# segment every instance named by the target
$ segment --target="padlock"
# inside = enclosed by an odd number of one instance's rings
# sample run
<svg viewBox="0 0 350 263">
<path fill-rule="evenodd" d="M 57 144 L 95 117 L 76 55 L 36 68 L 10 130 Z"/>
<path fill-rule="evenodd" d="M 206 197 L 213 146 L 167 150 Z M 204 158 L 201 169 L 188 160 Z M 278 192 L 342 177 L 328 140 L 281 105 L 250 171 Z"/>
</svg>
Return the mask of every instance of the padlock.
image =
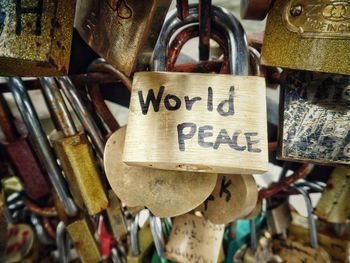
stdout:
<svg viewBox="0 0 350 263">
<path fill-rule="evenodd" d="M 84 133 L 79 133 L 76 128 L 57 85 L 53 77 L 44 77 L 40 79 L 42 90 L 51 113 L 56 121 L 59 125 L 59 131 L 63 132 L 64 137 L 55 139 L 52 142 L 56 155 L 59 159 L 66 178 L 69 183 L 69 187 L 73 196 L 77 204 L 82 209 L 86 208 L 89 215 L 94 215 L 106 209 L 108 205 L 108 200 L 101 182 L 100 178 L 88 139 Z"/>
<path fill-rule="evenodd" d="M 89 219 L 83 217 L 71 223 L 66 226 L 67 231 L 80 258 L 83 263 L 92 263 L 101 262 L 102 258 L 100 250 L 94 237 L 94 233 L 93 228 Z"/>
<path fill-rule="evenodd" d="M 283 90 L 282 100 L 283 104 L 280 121 L 281 132 L 278 158 L 286 160 L 314 162 L 324 164 L 350 164 L 350 138 L 349 134 L 350 126 L 349 118 L 350 114 L 349 108 L 350 102 L 350 80 L 349 76 L 327 74 L 303 71 L 299 71 L 285 70 L 281 86 Z"/>
<path fill-rule="evenodd" d="M 317 236 L 317 230 L 315 218 L 313 217 L 311 200 L 306 190 L 301 187 L 293 186 L 292 188 L 296 190 L 304 197 L 306 204 L 308 216 L 309 230 L 309 245 L 306 240 L 296 241 L 288 239 L 275 239 L 273 243 L 273 252 L 279 256 L 285 262 L 327 262 L 327 263 L 331 262 L 329 255 L 324 248 L 319 246 Z"/>
<path fill-rule="evenodd" d="M 171 0 L 161 0 L 142 2 L 135 0 L 108 0 L 104 1 L 84 0 L 78 0 L 75 21 L 75 26 L 82 37 L 89 46 L 109 63 L 129 76 L 136 70 L 145 70 L 148 66 L 148 62 L 151 55 L 166 14 L 171 3 Z"/>
<path fill-rule="evenodd" d="M 128 125 L 123 156 L 123 160 L 126 164 L 161 169 L 186 171 L 242 174 L 261 173 L 267 170 L 267 143 L 265 82 L 263 78 L 259 77 L 236 76 L 213 74 L 177 73 L 159 72 L 141 72 L 134 75 L 128 121 Z M 224 9 L 212 6 L 213 22 L 222 31 L 231 37 L 229 42 L 231 55 L 238 55 L 230 60 L 230 69 L 232 74 L 241 75 L 248 75 L 248 64 L 249 52 L 244 32 L 241 26 L 234 16 Z M 155 70 L 165 70 L 166 45 L 171 37 L 167 34 L 181 28 L 185 22 L 171 24 L 176 18 L 175 11 L 165 23 L 158 42 L 154 52 L 154 60 Z M 191 7 L 190 12 L 192 17 L 198 18 L 198 11 L 196 7 Z M 148 138 L 146 140 L 135 142 L 135 138 Z M 255 103 L 253 108 L 249 105 L 254 99 Z M 190 20 L 185 23 L 194 22 Z"/>
<path fill-rule="evenodd" d="M 219 174 L 214 190 L 211 194 L 199 208 L 205 218 L 216 224 L 225 224 L 244 217 L 251 213 L 257 205 L 258 197 L 258 189 L 253 176 L 251 175 L 241 175 Z"/>
<path fill-rule="evenodd" d="M 265 230 L 258 239 L 258 235 L 256 225 L 256 220 L 254 219 L 249 221 L 250 229 L 250 240 L 248 245 L 244 244 L 234 255 L 234 262 L 241 263 L 256 263 L 273 262 L 272 243 L 272 238 L 270 234 Z"/>
<path fill-rule="evenodd" d="M 217 262 L 223 237 L 224 229 L 224 225 L 216 225 L 207 220 L 202 217 L 190 214 L 185 214 L 174 219 L 174 221 L 169 239 L 166 245 L 166 250 L 165 254 L 166 258 L 179 262 L 187 263 L 192 262 Z"/>
<path fill-rule="evenodd" d="M 32 144 L 40 162 L 47 173 L 52 184 L 64 206 L 65 211 L 68 216 L 73 216 L 77 214 L 77 208 L 66 187 L 60 168 L 59 168 L 45 133 L 42 128 L 37 115 L 27 92 L 20 77 L 8 78 L 8 86 L 12 93 L 18 108 L 22 116 L 24 122 L 28 130 L 29 138 Z"/>
<path fill-rule="evenodd" d="M 130 263 L 139 263 L 144 262 L 150 252 L 151 249 L 153 244 L 152 234 L 151 232 L 150 225 L 147 221 L 139 230 L 139 217 L 137 214 L 133 220 L 130 231 L 131 244 L 127 258 L 127 262 Z"/>
<path fill-rule="evenodd" d="M 350 215 L 350 208 L 348 204 L 348 201 L 350 197 L 350 168 L 346 166 L 339 166 L 335 168 L 327 182 L 327 186 L 316 206 L 315 210 L 315 214 L 321 219 L 332 223 L 343 224 L 348 222 Z"/>
<path fill-rule="evenodd" d="M 111 135 L 107 142 L 104 157 L 104 166 L 107 178 L 113 190 L 116 194 L 126 205 L 131 207 L 140 206 L 145 206 L 150 209 L 152 213 L 160 217 L 169 217 L 183 214 L 193 209 L 203 202 L 214 189 L 217 177 L 217 174 L 203 173 L 199 177 L 197 173 L 191 172 L 163 171 L 163 170 L 129 166 L 122 162 L 122 156 L 126 131 L 126 127 L 122 127 Z"/>
<path fill-rule="evenodd" d="M 285 234 L 288 228 L 291 223 L 292 218 L 291 215 L 291 210 L 290 210 L 288 198 L 284 196 L 273 196 L 273 197 L 267 200 L 268 208 L 267 207 L 266 217 L 268 228 L 270 232 L 274 235 L 278 235 Z"/>
<path fill-rule="evenodd" d="M 71 48 L 75 7 L 75 1 L 33 0 L 28 1 L 18 0 L 14 1 L 10 0 L 6 0 L 1 3 L 0 10 L 1 14 L 0 37 L 0 72 L 2 76 L 29 76 L 58 75 L 67 74 L 70 61 L 70 52 Z"/>
<path fill-rule="evenodd" d="M 275 66 L 303 70 L 315 71 L 350 75 L 350 69 L 348 65 L 350 58 L 348 50 L 349 43 L 350 29 L 349 16 L 350 18 L 350 6 L 348 0 L 331 1 L 333 0 L 320 0 L 316 2 L 311 0 L 275 0 L 268 17 L 262 51 L 262 64 L 271 66 Z"/>
<path fill-rule="evenodd" d="M 27 195 L 34 200 L 41 198 L 50 194 L 50 187 L 46 180 L 46 179 L 30 146 L 26 136 L 20 136 L 11 119 L 11 113 L 3 94 L 0 94 L 0 124 L 2 131 L 5 136 L 5 140 L 1 142 L 2 146 L 4 147 L 8 157 L 16 173 L 21 179 L 24 184 Z M 26 155 L 26 159 L 22 157 Z"/>
<path fill-rule="evenodd" d="M 59 84 L 72 107 L 83 126 L 88 135 L 89 135 L 95 149 L 101 158 L 102 158 L 104 150 L 104 143 L 105 145 L 104 139 L 96 123 L 92 118 L 89 112 L 82 99 L 79 95 L 78 91 L 68 76 L 64 76 L 56 78 L 56 79 Z"/>
<path fill-rule="evenodd" d="M 337 235 L 334 230 L 335 225 L 318 220 L 316 221 L 317 229 L 317 234 L 318 240 L 320 244 L 329 254 L 331 258 L 332 262 L 347 262 L 347 260 L 350 256 L 350 236 L 349 231 L 342 235 Z M 309 227 L 307 218 L 301 216 L 295 212 L 292 212 L 292 216 L 293 218 L 292 223 L 288 230 L 288 236 L 293 240 L 306 240 L 308 237 Z"/>
<path fill-rule="evenodd" d="M 126 236 L 128 232 L 126 220 L 124 215 L 121 209 L 121 204 L 118 198 L 114 192 L 112 191 L 114 190 L 109 190 L 108 193 L 109 205 L 107 209 L 106 208 L 107 215 L 113 235 L 117 240 L 120 240 L 120 238 Z"/>
</svg>

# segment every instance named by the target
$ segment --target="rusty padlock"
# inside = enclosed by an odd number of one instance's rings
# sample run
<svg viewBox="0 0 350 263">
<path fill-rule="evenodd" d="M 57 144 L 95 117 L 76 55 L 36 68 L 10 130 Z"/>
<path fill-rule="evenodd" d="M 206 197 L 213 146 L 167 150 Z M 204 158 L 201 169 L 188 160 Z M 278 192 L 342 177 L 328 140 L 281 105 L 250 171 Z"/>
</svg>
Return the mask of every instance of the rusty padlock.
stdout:
<svg viewBox="0 0 350 263">
<path fill-rule="evenodd" d="M 77 208 L 66 187 L 60 168 L 59 168 L 45 133 L 42 128 L 32 103 L 20 77 L 13 77 L 8 79 L 8 86 L 12 93 L 16 103 L 28 130 L 29 137 L 40 162 L 47 173 L 52 184 L 64 206 L 65 211 L 69 217 L 77 214 Z"/>
<path fill-rule="evenodd" d="M 0 29 L 0 72 L 2 76 L 22 76 L 57 75 L 67 74 L 69 66 L 72 38 L 75 7 L 75 1 L 33 0 L 28 1 L 20 0 L 7 0 L 1 2 L 0 9 L 1 14 Z"/>
<path fill-rule="evenodd" d="M 44 77 L 40 79 L 42 90 L 51 113 L 56 121 L 59 125 L 59 131 L 63 132 L 63 137 L 56 134 L 56 138 L 52 140 L 53 147 L 58 158 L 59 159 L 70 189 L 74 197 L 76 202 L 82 209 L 86 208 L 89 215 L 94 215 L 106 209 L 108 205 L 108 200 L 101 182 L 100 177 L 88 139 L 84 133 L 78 132 L 68 110 L 58 87 L 53 77 Z"/>
<path fill-rule="evenodd" d="M 275 0 L 268 17 L 267 22 L 264 41 L 262 49 L 262 64 L 267 65 L 302 70 L 314 71 L 350 75 L 350 69 L 349 64 L 350 56 L 348 51 L 350 32 L 350 8 L 349 1 L 345 0 L 334 1 L 332 0 L 321 0 L 317 1 L 309 0 Z"/>
<path fill-rule="evenodd" d="M 84 0 L 78 0 L 75 21 L 75 26 L 82 37 L 90 47 L 108 62 L 129 76 L 136 70 L 144 70 L 149 67 L 148 63 L 166 14 L 171 3 L 171 0 L 161 0 L 142 2 L 135 0 L 108 0 L 104 1 Z"/>
<path fill-rule="evenodd" d="M 5 140 L 1 142 L 2 146 L 4 147 L 8 157 L 12 164 L 16 173 L 21 179 L 24 184 L 27 195 L 34 200 L 41 198 L 50 194 L 50 187 L 45 177 L 31 148 L 26 136 L 22 136 L 18 133 L 14 123 L 10 115 L 11 115 L 10 110 L 5 99 L 1 93 L 0 95 L 0 126 L 5 136 Z"/>
<path fill-rule="evenodd" d="M 188 73 L 141 72 L 134 75 L 127 131 L 124 150 L 123 160 L 126 164 L 161 169 L 186 171 L 232 173 L 242 174 L 261 173 L 267 169 L 267 141 L 266 118 L 265 83 L 264 78 L 248 76 L 248 47 L 243 29 L 237 20 L 227 11 L 221 8 L 213 6 L 212 11 L 214 23 L 229 36 L 230 49 L 235 51 L 229 65 L 232 73 L 245 76 L 216 75 Z M 196 7 L 191 7 L 189 19 L 179 23 L 172 23 L 176 16 L 175 11 L 165 23 L 156 48 L 154 52 L 154 63 L 156 71 L 165 69 L 166 46 L 170 37 L 169 32 L 173 32 L 187 24 L 198 21 L 198 11 Z M 135 138 L 147 138 L 147 140 L 135 143 Z M 250 104 L 252 100 L 256 101 L 254 108 Z M 249 123 L 245 120 L 249 115 Z M 140 125 L 145 128 L 139 130 Z M 206 156 L 205 161 L 201 156 Z"/>
<path fill-rule="evenodd" d="M 349 108 L 350 102 L 350 80 L 349 76 L 305 71 L 285 70 L 283 73 L 283 77 L 281 86 L 283 90 L 282 96 L 283 106 L 281 107 L 280 120 L 281 133 L 280 140 L 280 148 L 278 154 L 279 159 L 288 160 L 314 162 L 324 164 L 350 164 L 350 138 L 349 134 L 350 126 L 349 118 L 350 112 Z"/>
</svg>

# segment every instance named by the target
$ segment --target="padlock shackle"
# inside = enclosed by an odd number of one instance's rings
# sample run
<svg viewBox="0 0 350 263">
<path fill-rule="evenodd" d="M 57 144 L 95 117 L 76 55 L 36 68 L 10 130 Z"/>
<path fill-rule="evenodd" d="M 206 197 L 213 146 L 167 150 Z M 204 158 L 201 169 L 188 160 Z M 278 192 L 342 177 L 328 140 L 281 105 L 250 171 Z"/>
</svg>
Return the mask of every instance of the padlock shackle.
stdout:
<svg viewBox="0 0 350 263">
<path fill-rule="evenodd" d="M 228 40 L 230 60 L 230 68 L 231 74 L 240 75 L 248 75 L 249 71 L 249 58 L 248 41 L 246 35 L 242 26 L 235 16 L 224 8 L 212 6 L 212 23 L 218 27 L 222 28 L 222 32 L 225 32 L 225 35 Z M 178 19 L 176 10 L 173 10 L 165 21 L 155 47 L 152 58 L 152 69 L 156 71 L 165 71 L 166 66 L 167 50 L 168 44 L 172 35 L 179 29 L 189 24 L 199 24 L 199 20 L 198 5 L 190 5 L 189 14 L 182 22 L 179 18 Z"/>
<path fill-rule="evenodd" d="M 11 112 L 7 103 L 2 93 L 0 91 L 0 127 L 5 137 L 6 142 L 11 143 L 11 142 L 15 142 L 20 136 L 14 124 L 11 120 Z"/>
<path fill-rule="evenodd" d="M 39 158 L 47 173 L 51 182 L 64 206 L 64 209 L 68 216 L 75 216 L 78 211 L 76 206 L 67 189 L 61 173 L 45 133 L 42 128 L 38 117 L 33 105 L 20 77 L 12 77 L 7 79 L 8 86 L 12 93 L 18 108 L 22 116 L 24 122 L 28 130 L 29 136 L 35 151 L 38 154 Z"/>
<path fill-rule="evenodd" d="M 297 191 L 302 195 L 304 199 L 306 204 L 308 221 L 309 229 L 309 233 L 310 243 L 311 247 L 317 249 L 319 245 L 318 244 L 317 231 L 316 222 L 313 213 L 313 209 L 311 199 L 307 191 L 297 184 L 296 184 L 293 186 L 290 187 L 294 189 Z"/>
<path fill-rule="evenodd" d="M 155 216 L 150 212 L 149 219 L 150 223 L 150 227 L 153 239 L 157 253 L 159 257 L 164 258 L 165 256 L 164 247 L 165 249 L 165 241 L 163 232 L 162 227 L 162 223 L 160 218 Z"/>
<path fill-rule="evenodd" d="M 79 95 L 78 91 L 67 75 L 62 77 L 56 77 L 56 79 L 60 85 L 63 90 L 65 95 L 67 98 L 80 121 L 91 138 L 99 155 L 103 157 L 104 149 L 104 140 L 102 135 L 100 131 L 83 102 Z"/>
<path fill-rule="evenodd" d="M 63 132 L 63 134 L 67 137 L 76 135 L 78 132 L 72 119 L 68 109 L 64 101 L 64 99 L 60 91 L 54 78 L 52 77 L 41 77 L 39 79 L 42 86 L 42 90 L 46 100 L 47 104 L 50 109 L 50 112 L 55 116 L 53 116 L 57 123 L 59 130 Z"/>
<path fill-rule="evenodd" d="M 131 252 L 133 256 L 137 256 L 141 254 L 140 248 L 139 237 L 139 214 L 136 214 L 134 218 L 131 219 L 130 230 L 130 238 L 131 248 Z"/>
</svg>

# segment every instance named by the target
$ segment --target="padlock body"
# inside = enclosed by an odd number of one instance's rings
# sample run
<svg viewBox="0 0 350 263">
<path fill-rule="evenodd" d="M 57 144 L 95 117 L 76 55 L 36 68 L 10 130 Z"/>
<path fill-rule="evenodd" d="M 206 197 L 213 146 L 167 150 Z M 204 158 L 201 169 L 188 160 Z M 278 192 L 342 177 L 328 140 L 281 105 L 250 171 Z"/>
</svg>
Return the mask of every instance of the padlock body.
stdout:
<svg viewBox="0 0 350 263">
<path fill-rule="evenodd" d="M 153 239 L 151 231 L 150 226 L 149 224 L 145 224 L 139 231 L 138 234 L 138 238 L 140 253 L 139 255 L 132 255 L 131 248 L 127 257 L 127 262 L 130 263 L 137 263 L 146 262 L 144 261 L 150 258 L 149 252 L 150 253 L 153 243 Z"/>
<path fill-rule="evenodd" d="M 327 182 L 327 186 L 323 193 L 321 198 L 317 204 L 315 210 L 315 214 L 320 218 L 328 222 L 342 224 L 346 224 L 350 215 L 350 207 L 348 203 L 350 199 L 350 168 L 345 166 L 339 166 L 335 168 Z"/>
<path fill-rule="evenodd" d="M 86 219 L 79 219 L 70 224 L 66 227 L 80 258 L 83 263 L 91 263 L 100 262 L 102 259 L 100 251 L 98 246 L 94 238 L 93 232 L 89 223 Z"/>
<path fill-rule="evenodd" d="M 281 148 L 278 154 L 279 158 L 284 160 L 303 161 L 326 164 L 350 164 L 350 124 L 349 120 L 350 116 L 350 80 L 349 76 L 301 71 L 287 70 L 284 74 L 282 85 L 283 93 L 281 97 L 283 106 L 281 110 L 280 118 Z"/>
<path fill-rule="evenodd" d="M 269 12 L 262 51 L 262 57 L 261 62 L 265 65 L 282 67 L 302 70 L 306 70 L 350 75 L 350 65 L 349 67 L 350 56 L 348 49 L 350 42 L 350 6 L 348 1 L 339 1 L 323 0 L 317 1 L 309 0 L 305 1 L 295 0 L 278 0 L 274 2 L 271 12 Z"/>
<path fill-rule="evenodd" d="M 0 8 L 1 14 L 0 37 L 0 73 L 4 76 L 25 76 L 64 75 L 68 74 L 74 17 L 75 5 L 75 1 L 47 0 L 18 0 L 14 1 L 10 0 L 6 0 L 1 3 Z"/>
<path fill-rule="evenodd" d="M 257 77 L 246 77 L 215 74 L 150 72 L 141 72 L 134 75 L 133 85 L 123 159 L 129 165 L 136 165 L 169 170 L 247 174 L 252 173 L 262 173 L 267 170 L 268 161 L 267 152 L 266 106 L 265 93 L 265 82 L 263 78 Z"/>
<path fill-rule="evenodd" d="M 79 134 L 70 137 L 53 140 L 53 144 L 55 152 L 60 161 L 71 191 L 77 202 L 80 206 L 84 205 L 90 215 L 94 215 L 106 209 L 108 205 L 108 200 L 100 179 L 88 140 L 85 134 Z"/>
<path fill-rule="evenodd" d="M 28 143 L 27 138 L 23 137 L 14 142 L 8 143 L 2 143 L 5 148 L 7 155 L 13 166 L 17 175 L 21 178 L 25 188 L 25 190 L 29 197 L 35 200 L 45 196 L 49 195 L 51 191 L 50 187 L 42 171 L 39 166 L 37 161 Z"/>
<path fill-rule="evenodd" d="M 109 205 L 107 209 L 106 210 L 111 229 L 114 237 L 120 238 L 123 237 L 128 234 L 127 223 L 126 225 L 126 220 L 121 209 L 121 204 L 118 198 L 114 192 L 112 191 L 114 190 L 109 190 L 108 195 Z"/>
<path fill-rule="evenodd" d="M 139 2 L 139 0 L 108 0 L 104 1 L 86 0 L 78 0 L 75 21 L 75 26 L 82 37 L 91 48 L 109 63 L 119 70 L 130 76 L 135 68 L 145 70 L 162 26 L 166 14 L 171 3 L 171 0 L 160 0 Z"/>
</svg>

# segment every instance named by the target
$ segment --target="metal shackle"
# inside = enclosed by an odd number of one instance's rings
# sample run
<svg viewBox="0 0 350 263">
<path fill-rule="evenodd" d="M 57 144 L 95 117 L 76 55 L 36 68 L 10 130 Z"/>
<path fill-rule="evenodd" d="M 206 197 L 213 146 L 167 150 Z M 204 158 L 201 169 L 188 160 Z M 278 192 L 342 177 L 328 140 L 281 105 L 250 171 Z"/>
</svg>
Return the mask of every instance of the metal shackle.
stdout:
<svg viewBox="0 0 350 263">
<path fill-rule="evenodd" d="M 237 75 L 248 75 L 249 71 L 249 54 L 248 41 L 244 30 L 241 24 L 235 16 L 230 12 L 222 7 L 212 6 L 212 23 L 223 32 L 228 41 L 230 64 L 230 73 Z M 190 5 L 189 12 L 189 16 L 187 16 L 185 20 L 180 20 L 177 16 L 176 10 L 173 10 L 165 21 L 158 39 L 153 53 L 152 64 L 153 70 L 158 71 L 164 71 L 166 67 L 167 50 L 169 41 L 175 32 L 183 27 L 190 25 L 199 25 L 198 5 Z"/>
<path fill-rule="evenodd" d="M 49 107 L 54 116 L 53 116 L 56 121 L 59 128 L 63 133 L 66 137 L 75 135 L 78 133 L 67 107 L 65 103 L 62 95 L 54 78 L 52 77 L 43 77 L 39 79 L 41 84 L 43 93 L 45 97 Z"/>
<path fill-rule="evenodd" d="M 318 244 L 317 231 L 316 223 L 315 219 L 313 215 L 313 209 L 311 200 L 309 195 L 307 191 L 297 184 L 293 186 L 290 187 L 296 190 L 302 195 L 304 199 L 306 204 L 308 221 L 309 228 L 309 232 L 310 244 L 312 248 L 318 248 Z"/>
<path fill-rule="evenodd" d="M 12 93 L 15 101 L 24 121 L 29 133 L 29 137 L 34 147 L 35 152 L 37 153 L 45 169 L 49 176 L 49 178 L 59 197 L 64 206 L 65 211 L 68 216 L 75 216 L 78 211 L 76 206 L 67 189 L 61 173 L 45 133 L 42 128 L 39 119 L 28 94 L 20 77 L 15 77 L 7 78 L 8 86 Z"/>
<path fill-rule="evenodd" d="M 99 129 L 89 113 L 88 109 L 87 109 L 79 95 L 78 91 L 67 75 L 63 77 L 57 77 L 56 79 L 60 85 L 63 90 L 65 95 L 72 106 L 77 116 L 84 127 L 86 131 L 90 136 L 92 141 L 94 144 L 99 156 L 103 156 L 104 148 L 104 140 L 102 135 Z"/>
<path fill-rule="evenodd" d="M 162 222 L 160 218 L 155 216 L 151 213 L 150 212 L 149 219 L 150 223 L 150 227 L 154 243 L 157 253 L 159 257 L 164 258 L 165 254 L 165 242 L 162 225 Z"/>
</svg>

